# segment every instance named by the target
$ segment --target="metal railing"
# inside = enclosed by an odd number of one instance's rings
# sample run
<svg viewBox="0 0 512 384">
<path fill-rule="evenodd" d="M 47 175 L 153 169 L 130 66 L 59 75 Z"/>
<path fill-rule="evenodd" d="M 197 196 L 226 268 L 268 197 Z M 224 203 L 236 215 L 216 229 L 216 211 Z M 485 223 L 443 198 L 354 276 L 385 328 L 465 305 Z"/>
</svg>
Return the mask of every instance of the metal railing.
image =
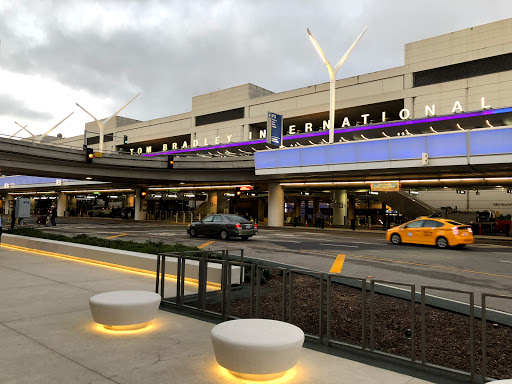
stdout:
<svg viewBox="0 0 512 384">
<path fill-rule="evenodd" d="M 225 250 L 216 252 L 200 251 L 158 254 L 155 292 L 160 293 L 163 303 L 191 309 L 218 316 L 223 320 L 241 318 L 269 318 L 295 324 L 303 329 L 307 338 L 330 347 L 345 347 L 393 358 L 414 365 L 423 366 L 466 377 L 472 384 L 492 380 L 487 374 L 486 301 L 487 297 L 512 299 L 512 296 L 482 294 L 482 326 L 481 371 L 477 372 L 476 358 L 479 353 L 476 349 L 474 292 L 428 286 L 421 286 L 418 300 L 415 285 L 389 281 L 368 279 L 314 271 L 258 264 L 244 260 L 243 250 Z M 442 336 L 443 324 L 428 328 L 426 319 L 436 319 L 427 313 L 427 309 L 450 312 L 427 305 L 427 289 L 469 295 L 469 340 L 460 340 L 460 367 L 446 366 L 442 360 L 435 364 L 431 362 L 433 350 L 427 347 L 428 332 L 436 332 Z M 410 313 L 410 326 L 398 342 L 401 348 L 399 352 L 381 345 L 386 338 L 386 328 L 377 326 L 377 320 L 386 316 L 377 314 L 384 297 L 391 297 L 377 291 L 377 287 L 382 288 L 388 286 L 407 287 L 408 299 L 392 298 L 401 302 L 402 308 Z M 177 258 L 176 294 L 173 298 L 165 296 L 165 264 L 168 257 Z M 189 260 L 198 261 L 197 295 L 185 295 L 185 277 Z M 341 289 L 351 289 L 359 298 L 360 308 L 354 308 L 346 318 L 335 312 L 344 304 Z M 210 264 L 221 265 L 221 288 L 207 292 L 208 268 Z M 341 321 L 349 322 L 353 329 L 348 340 L 344 341 L 339 329 L 345 328 Z M 240 267 L 240 280 L 232 281 L 233 267 Z M 308 312 L 309 320 L 298 319 L 297 305 L 301 312 Z M 387 331 L 397 338 L 397 329 Z M 388 317 L 393 318 L 396 313 L 389 313 Z M 419 326 L 420 337 L 416 334 Z M 309 296 L 303 293 L 307 289 Z"/>
</svg>

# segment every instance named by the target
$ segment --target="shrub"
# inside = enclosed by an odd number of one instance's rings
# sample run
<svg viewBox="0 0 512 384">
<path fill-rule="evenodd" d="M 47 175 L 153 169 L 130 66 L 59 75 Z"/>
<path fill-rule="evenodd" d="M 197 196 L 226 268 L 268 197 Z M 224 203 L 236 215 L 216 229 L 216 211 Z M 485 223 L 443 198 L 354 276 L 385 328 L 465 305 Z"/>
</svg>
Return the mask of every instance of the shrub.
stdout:
<svg viewBox="0 0 512 384">
<path fill-rule="evenodd" d="M 198 250 L 196 247 L 188 246 L 179 243 L 171 244 L 166 244 L 161 241 L 157 242 L 149 240 L 143 243 L 138 243 L 133 241 L 113 240 L 102 239 L 84 234 L 80 234 L 73 237 L 70 237 L 63 235 L 47 233 L 32 227 L 18 227 L 16 228 L 7 230 L 4 232 L 16 235 L 60 241 L 109 248 L 138 252 L 156 254 L 166 252 L 178 252 Z"/>
</svg>

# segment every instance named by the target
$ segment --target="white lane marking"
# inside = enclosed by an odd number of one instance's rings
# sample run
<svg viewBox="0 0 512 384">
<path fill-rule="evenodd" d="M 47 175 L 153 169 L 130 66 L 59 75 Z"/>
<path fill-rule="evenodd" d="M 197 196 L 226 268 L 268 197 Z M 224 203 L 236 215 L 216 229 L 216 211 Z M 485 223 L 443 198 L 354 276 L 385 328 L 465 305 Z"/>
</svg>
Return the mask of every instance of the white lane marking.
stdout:
<svg viewBox="0 0 512 384">
<path fill-rule="evenodd" d="M 512 252 L 489 252 L 495 254 L 499 254 L 512 255 Z"/>
<path fill-rule="evenodd" d="M 359 248 L 359 246 L 349 245 L 333 244 L 324 243 L 320 243 L 320 245 L 330 246 L 337 247 L 346 247 L 355 248 Z"/>
<path fill-rule="evenodd" d="M 271 241 L 277 242 L 281 242 L 296 243 L 301 243 L 300 241 L 286 240 L 278 240 L 275 239 Z"/>
<path fill-rule="evenodd" d="M 500 260 L 499 262 L 505 263 L 509 263 L 512 264 L 512 261 Z"/>
</svg>

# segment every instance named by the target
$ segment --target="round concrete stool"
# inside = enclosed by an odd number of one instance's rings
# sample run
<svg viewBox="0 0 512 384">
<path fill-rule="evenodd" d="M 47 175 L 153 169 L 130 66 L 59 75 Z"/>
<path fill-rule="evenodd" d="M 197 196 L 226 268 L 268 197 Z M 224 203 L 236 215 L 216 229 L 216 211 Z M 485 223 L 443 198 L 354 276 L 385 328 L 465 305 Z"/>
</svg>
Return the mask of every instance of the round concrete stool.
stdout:
<svg viewBox="0 0 512 384">
<path fill-rule="evenodd" d="M 90 298 L 89 302 L 92 315 L 95 322 L 103 325 L 109 329 L 119 330 L 138 329 L 147 325 L 147 323 L 155 318 L 162 298 L 157 293 L 146 291 L 127 291 L 112 291 L 96 295 Z"/>
<path fill-rule="evenodd" d="M 224 322 L 215 326 L 211 332 L 212 342 L 217 362 L 236 376 L 253 380 L 266 380 L 278 377 L 296 365 L 304 340 L 304 332 L 294 325 L 279 321 L 260 319 L 243 319 Z"/>
</svg>

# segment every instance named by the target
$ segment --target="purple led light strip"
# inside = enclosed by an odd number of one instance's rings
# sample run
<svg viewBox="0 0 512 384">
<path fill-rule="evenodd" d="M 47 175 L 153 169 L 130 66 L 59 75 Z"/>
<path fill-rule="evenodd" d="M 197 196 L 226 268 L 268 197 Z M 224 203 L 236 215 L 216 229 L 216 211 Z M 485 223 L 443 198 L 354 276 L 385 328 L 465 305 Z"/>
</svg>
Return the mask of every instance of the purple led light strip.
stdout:
<svg viewBox="0 0 512 384">
<path fill-rule="evenodd" d="M 399 126 L 406 126 L 416 124 L 426 123 L 472 117 L 512 112 L 512 107 L 493 110 L 486 110 L 477 112 L 465 113 L 460 114 L 426 118 L 413 120 L 408 120 L 372 125 L 367 125 L 344 129 L 335 129 L 334 133 L 336 134 L 363 130 Z M 226 144 L 208 147 L 197 147 L 171 151 L 161 152 L 146 154 L 142 154 L 142 156 L 156 156 L 170 154 L 175 154 L 202 151 L 208 151 L 223 148 L 238 146 L 261 144 L 266 143 L 266 140 L 258 140 L 252 141 Z M 325 131 L 313 132 L 305 134 L 283 137 L 283 141 L 295 140 L 301 138 L 320 136 L 327 135 L 329 131 Z"/>
</svg>

